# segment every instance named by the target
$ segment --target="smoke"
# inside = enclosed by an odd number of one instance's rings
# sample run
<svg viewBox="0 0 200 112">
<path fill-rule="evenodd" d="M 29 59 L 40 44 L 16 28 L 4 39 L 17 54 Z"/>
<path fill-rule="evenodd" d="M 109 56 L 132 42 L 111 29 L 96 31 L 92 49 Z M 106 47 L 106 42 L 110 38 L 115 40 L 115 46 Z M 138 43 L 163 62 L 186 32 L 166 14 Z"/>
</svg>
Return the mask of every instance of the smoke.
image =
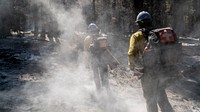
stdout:
<svg viewBox="0 0 200 112">
<path fill-rule="evenodd" d="M 58 50 L 57 54 L 52 54 L 55 52 L 48 54 L 48 57 L 43 57 L 44 61 L 43 63 L 45 67 L 48 71 L 44 73 L 39 81 L 35 82 L 28 82 L 23 88 L 19 88 L 9 91 L 1 92 L 0 95 L 1 101 L 0 105 L 13 109 L 13 112 L 28 112 L 26 111 L 35 112 L 135 112 L 146 112 L 146 110 L 141 88 L 135 88 L 127 86 L 121 86 L 113 80 L 111 82 L 111 93 L 108 94 L 104 91 L 98 95 L 96 92 L 92 72 L 84 67 L 84 64 L 81 62 L 83 58 L 82 53 L 80 53 L 77 59 L 77 63 L 73 63 L 70 59 L 71 52 L 71 40 L 74 36 L 74 32 L 78 30 L 84 31 L 86 27 L 85 21 L 81 13 L 82 11 L 79 7 L 75 6 L 68 8 L 56 2 L 52 2 L 48 0 L 32 0 L 31 3 L 38 6 L 38 8 L 44 12 L 48 13 L 56 22 L 58 24 L 58 28 L 61 33 L 60 39 L 62 40 L 60 47 L 56 50 Z M 128 50 L 128 44 L 119 40 L 117 43 L 113 42 L 117 47 L 122 49 L 117 49 L 116 55 L 124 59 L 122 62 L 126 62 L 124 56 L 126 57 L 126 52 L 120 50 L 123 49 Z M 2 3 L 8 0 L 1 0 L 1 9 L 5 5 L 6 7 L 9 6 Z M 48 23 L 46 24 L 51 24 L 47 17 L 42 21 Z M 11 100 L 16 100 L 14 105 Z M 6 12 L 2 12 L 3 15 Z M 40 15 L 43 17 L 44 17 L 44 15 Z M 71 56 L 74 58 L 74 55 Z M 12 107 L 9 106 L 15 105 Z"/>
<path fill-rule="evenodd" d="M 175 2 L 173 8 L 174 6 L 173 14 L 174 14 L 172 19 L 176 18 L 174 19 L 176 20 L 172 20 L 174 24 L 175 29 L 180 36 L 187 36 L 185 37 L 192 36 L 199 36 L 199 32 L 198 30 L 200 26 L 199 15 L 200 15 L 199 6 L 199 1 L 177 1 L 179 2 Z"/>
<path fill-rule="evenodd" d="M 85 23 L 81 14 L 81 9 L 74 6 L 73 8 L 66 10 L 66 7 L 58 3 L 54 2 L 51 1 L 53 0 L 43 0 L 45 1 L 40 0 L 31 1 L 33 2 L 31 3 L 36 4 L 42 8 L 43 12 L 45 12 L 51 16 L 43 21 L 47 21 L 51 18 L 57 22 L 59 31 L 63 33 L 62 34 L 61 38 L 68 38 L 72 37 L 74 33 L 77 29 L 77 28 L 82 29 Z"/>
<path fill-rule="evenodd" d="M 133 89 L 129 87 L 124 88 L 112 87 L 110 94 L 105 91 L 101 93 L 97 93 L 96 91 L 92 73 L 92 71 L 86 69 L 84 65 L 81 61 L 83 57 L 81 52 L 77 58 L 78 62 L 77 63 L 70 62 L 73 60 L 67 59 L 67 60 L 63 57 L 70 57 L 71 40 L 74 36 L 74 32 L 77 31 L 77 25 L 80 30 L 85 30 L 81 26 L 85 26 L 85 21 L 81 13 L 81 9 L 75 6 L 67 9 L 63 6 L 57 3 L 46 0 L 35 0 L 31 3 L 41 7 L 46 13 L 51 14 L 51 17 L 55 19 L 58 24 L 58 28 L 61 33 L 61 37 L 62 41 L 61 45 L 57 51 L 61 51 L 56 56 L 49 54 L 48 57 L 44 57 L 44 65 L 48 71 L 43 74 L 41 82 L 34 83 L 32 82 L 27 83 L 21 91 L 25 96 L 25 103 L 21 104 L 16 109 L 14 112 L 25 112 L 29 111 L 34 112 L 112 112 L 128 112 L 130 111 L 145 112 L 143 97 L 138 93 L 138 90 L 141 94 L 141 91 L 137 89 Z M 70 65 L 69 63 L 74 63 Z"/>
</svg>

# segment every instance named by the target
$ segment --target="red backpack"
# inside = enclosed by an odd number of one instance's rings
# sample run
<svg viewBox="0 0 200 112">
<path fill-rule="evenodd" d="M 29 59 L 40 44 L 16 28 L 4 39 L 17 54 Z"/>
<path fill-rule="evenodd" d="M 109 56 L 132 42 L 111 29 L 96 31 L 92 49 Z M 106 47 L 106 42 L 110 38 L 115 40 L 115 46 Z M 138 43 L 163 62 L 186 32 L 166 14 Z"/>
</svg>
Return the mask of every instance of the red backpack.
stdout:
<svg viewBox="0 0 200 112">
<path fill-rule="evenodd" d="M 182 44 L 178 42 L 180 41 L 179 40 L 175 33 L 171 27 L 167 27 L 165 28 L 161 28 L 153 30 L 150 31 L 148 37 L 148 41 L 146 46 L 144 50 L 144 54 L 143 56 L 144 62 L 144 66 L 149 67 L 153 67 L 158 64 L 160 64 L 164 66 L 169 66 L 178 64 L 181 58 L 181 53 L 182 49 L 181 48 Z"/>
</svg>

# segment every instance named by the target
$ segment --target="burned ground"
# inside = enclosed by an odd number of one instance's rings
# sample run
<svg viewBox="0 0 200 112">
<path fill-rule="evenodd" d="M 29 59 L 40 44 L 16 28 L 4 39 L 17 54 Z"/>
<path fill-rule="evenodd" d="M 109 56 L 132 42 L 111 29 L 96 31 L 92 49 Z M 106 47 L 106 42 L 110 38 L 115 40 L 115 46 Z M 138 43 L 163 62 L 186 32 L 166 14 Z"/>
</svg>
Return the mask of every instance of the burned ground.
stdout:
<svg viewBox="0 0 200 112">
<path fill-rule="evenodd" d="M 108 109 L 105 110 L 98 106 L 95 100 L 94 94 L 87 98 L 88 100 L 81 103 L 76 104 L 72 105 L 65 102 L 64 97 L 60 96 L 60 92 L 56 97 L 63 99 L 59 100 L 52 99 L 54 103 L 46 105 L 47 106 L 44 110 L 42 107 L 36 107 L 40 105 L 45 106 L 46 102 L 45 104 L 42 100 L 37 101 L 37 98 L 41 99 L 40 95 L 48 94 L 51 90 L 47 84 L 46 80 L 49 79 L 57 81 L 57 80 L 53 78 L 58 78 L 50 74 L 49 69 L 59 72 L 65 72 L 65 74 L 74 74 L 68 77 L 82 75 L 81 73 L 86 71 L 86 69 L 82 68 L 80 73 L 76 73 L 76 70 L 72 67 L 66 70 L 62 68 L 68 68 L 72 65 L 60 65 L 57 58 L 61 59 L 60 55 L 56 49 L 58 46 L 47 41 L 40 40 L 28 38 L 9 37 L 11 38 L 4 38 L 0 39 L 0 99 L 1 97 L 0 110 L 2 112 L 26 112 L 28 111 L 33 112 L 50 111 L 46 108 L 55 108 L 51 111 L 65 112 L 63 111 L 76 112 L 99 112 L 112 111 Z M 174 83 L 167 89 L 167 93 L 170 101 L 177 112 L 196 112 L 200 111 L 200 94 L 199 90 L 200 82 L 200 73 L 198 69 L 200 66 L 199 41 L 196 39 L 186 39 L 182 38 L 181 41 L 183 44 L 183 53 L 182 62 L 180 63 L 180 67 L 182 71 L 182 78 Z M 131 73 L 126 71 L 126 65 L 119 65 L 118 67 L 110 71 L 110 80 L 111 88 L 116 95 L 116 99 L 119 103 L 119 99 L 127 98 L 124 102 L 129 103 L 125 106 L 120 103 L 116 104 L 121 106 L 116 109 L 117 105 L 114 111 L 119 112 L 138 110 L 140 112 L 144 112 L 144 110 L 139 108 L 133 109 L 124 109 L 135 100 L 141 104 L 140 106 L 144 104 L 144 100 L 142 96 L 140 81 L 135 79 L 135 78 Z M 77 83 L 70 85 L 70 80 L 66 80 L 63 76 L 63 81 L 69 85 L 64 85 L 60 88 L 54 88 L 56 92 L 56 90 L 63 91 L 59 89 L 66 88 L 71 88 L 85 84 L 89 86 L 91 82 L 83 83 L 78 83 L 79 79 L 71 79 Z M 118 57 L 120 61 L 125 60 L 126 56 L 124 55 L 119 55 Z M 48 61 L 46 56 L 53 58 L 58 57 L 53 61 Z M 85 76 L 81 76 L 81 81 L 84 80 Z M 72 90 L 69 91 L 73 94 L 77 93 Z M 121 51 L 125 54 L 126 49 Z M 135 103 L 131 106 L 137 106 Z M 72 96 L 75 97 L 83 97 L 81 96 Z M 73 99 L 73 103 L 77 103 Z M 63 61 L 69 61 L 68 59 Z M 72 104 L 72 101 L 68 102 Z M 78 93 L 81 94 L 86 94 L 84 93 Z M 60 76 L 58 74 L 53 74 Z M 135 95 L 140 97 L 135 97 Z M 39 103 L 36 105 L 35 103 Z"/>
</svg>

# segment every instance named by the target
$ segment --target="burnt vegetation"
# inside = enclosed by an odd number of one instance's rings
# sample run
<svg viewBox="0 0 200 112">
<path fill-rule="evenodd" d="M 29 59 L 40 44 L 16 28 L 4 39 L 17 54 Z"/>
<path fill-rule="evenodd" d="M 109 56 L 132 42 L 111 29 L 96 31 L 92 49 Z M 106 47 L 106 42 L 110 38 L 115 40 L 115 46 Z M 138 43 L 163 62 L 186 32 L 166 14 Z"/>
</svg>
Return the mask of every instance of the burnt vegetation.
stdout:
<svg viewBox="0 0 200 112">
<path fill-rule="evenodd" d="M 200 77 L 199 72 L 200 62 L 199 39 L 200 35 L 199 31 L 200 25 L 200 0 L 46 0 L 50 2 L 45 2 L 51 9 L 56 4 L 57 6 L 62 7 L 66 11 L 70 11 L 71 8 L 81 9 L 84 20 L 84 29 L 81 25 L 75 26 L 75 32 L 64 32 L 63 27 L 60 27 L 61 24 L 52 12 L 46 10 L 43 3 L 39 4 L 33 3 L 30 1 L 41 1 L 39 0 L 0 0 L 0 82 L 0 97 L 3 101 L 0 105 L 0 111 L 5 112 L 10 112 L 15 110 L 18 106 L 17 104 L 24 104 L 28 105 L 26 110 L 22 111 L 36 111 L 42 101 L 37 104 L 37 107 L 30 107 L 34 104 L 27 103 L 29 99 L 21 95 L 21 90 L 27 82 L 40 82 L 27 87 L 27 90 L 33 86 L 35 87 L 31 92 L 36 96 L 39 96 L 40 92 L 47 92 L 46 85 L 41 83 L 52 75 L 48 73 L 49 69 L 63 69 L 63 67 L 73 67 L 68 70 L 76 75 L 74 68 L 78 67 L 80 55 L 83 50 L 83 43 L 84 39 L 87 34 L 86 28 L 89 23 L 93 22 L 97 24 L 101 30 L 101 32 L 107 35 L 111 41 L 111 45 L 113 52 L 113 56 L 119 60 L 121 65 L 115 66 L 116 68 L 109 71 L 111 79 L 112 86 L 119 88 L 127 85 L 136 88 L 140 87 L 139 83 L 135 79 L 133 75 L 127 72 L 127 52 L 130 35 L 138 29 L 135 23 L 135 18 L 140 11 L 147 11 L 152 15 L 153 21 L 153 25 L 155 28 L 168 27 L 172 27 L 179 37 L 182 44 L 182 61 L 180 64 L 182 78 L 176 83 L 167 89 L 170 91 L 170 100 L 177 112 L 200 111 L 199 106 L 200 97 L 199 89 Z M 61 99 L 61 107 L 59 103 L 58 109 L 66 107 Z M 37 94 L 33 92 L 37 87 L 42 88 Z M 75 38 L 61 38 L 61 35 L 66 33 L 66 37 L 70 36 Z M 76 107 L 71 106 L 69 111 L 75 111 Z M 45 57 L 55 58 L 53 61 Z M 64 24 L 65 28 L 72 27 Z M 55 106 L 52 102 L 50 109 Z M 4 95 L 7 91 L 9 96 Z M 19 94 L 19 98 L 14 97 Z M 62 44 L 67 42 L 68 46 L 64 44 Z M 66 48 L 68 50 L 61 51 Z M 56 77 L 57 73 L 54 74 Z"/>
</svg>

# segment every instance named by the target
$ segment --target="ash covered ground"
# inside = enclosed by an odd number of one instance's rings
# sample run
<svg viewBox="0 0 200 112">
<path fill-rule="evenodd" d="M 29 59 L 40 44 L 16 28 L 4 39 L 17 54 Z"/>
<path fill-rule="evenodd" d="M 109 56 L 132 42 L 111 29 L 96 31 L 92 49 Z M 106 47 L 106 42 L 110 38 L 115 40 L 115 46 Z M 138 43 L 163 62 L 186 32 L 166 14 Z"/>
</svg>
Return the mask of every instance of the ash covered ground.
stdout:
<svg viewBox="0 0 200 112">
<path fill-rule="evenodd" d="M 127 72 L 125 63 L 110 71 L 110 78 L 111 92 L 109 97 L 103 92 L 98 96 L 96 92 L 91 71 L 85 68 L 82 62 L 82 53 L 80 52 L 75 64 L 73 63 L 72 57 L 76 56 L 65 55 L 67 51 L 59 50 L 64 46 L 59 46 L 46 41 L 27 38 L 16 38 L 10 37 L 6 38 L 0 39 L 0 64 L 0 100 L 1 98 L 0 107 L 0 112 L 146 112 L 144 99 L 142 95 L 142 91 L 140 83 L 131 73 Z M 167 94 L 172 105 L 176 112 L 200 112 L 200 93 L 199 89 L 200 77 L 200 72 L 198 69 L 200 66 L 199 40 L 191 38 L 180 38 L 183 46 L 183 58 L 180 64 L 182 72 L 182 78 L 171 84 L 167 89 Z M 122 52 L 120 56 L 115 56 L 121 61 L 126 60 L 126 47 L 119 51 Z"/>
</svg>

